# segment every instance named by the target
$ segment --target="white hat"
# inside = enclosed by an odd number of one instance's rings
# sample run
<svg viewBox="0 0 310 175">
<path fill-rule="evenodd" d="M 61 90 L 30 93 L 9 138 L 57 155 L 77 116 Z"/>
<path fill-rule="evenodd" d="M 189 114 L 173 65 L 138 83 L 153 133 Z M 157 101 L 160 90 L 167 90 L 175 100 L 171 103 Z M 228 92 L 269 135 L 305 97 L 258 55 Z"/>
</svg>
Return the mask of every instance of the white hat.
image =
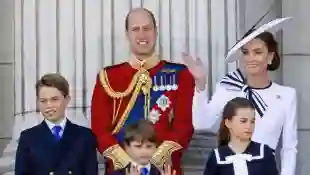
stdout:
<svg viewBox="0 0 310 175">
<path fill-rule="evenodd" d="M 232 62 L 238 60 L 240 57 L 240 55 L 236 53 L 240 52 L 240 48 L 249 42 L 254 39 L 259 35 L 264 32 L 267 32 L 274 33 L 281 29 L 283 29 L 285 25 L 286 24 L 291 21 L 292 17 L 286 17 L 284 18 L 279 18 L 269 22 L 269 23 L 262 25 L 260 28 L 256 29 L 251 28 L 250 31 L 247 32 L 244 38 L 236 43 L 228 52 L 226 58 L 226 62 Z"/>
</svg>

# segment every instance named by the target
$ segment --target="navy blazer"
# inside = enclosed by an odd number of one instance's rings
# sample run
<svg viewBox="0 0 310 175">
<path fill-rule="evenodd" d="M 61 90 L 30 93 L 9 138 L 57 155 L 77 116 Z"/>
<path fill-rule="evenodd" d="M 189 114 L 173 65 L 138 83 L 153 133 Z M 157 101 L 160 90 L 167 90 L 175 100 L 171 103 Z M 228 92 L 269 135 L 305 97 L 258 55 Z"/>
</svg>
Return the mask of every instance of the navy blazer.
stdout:
<svg viewBox="0 0 310 175">
<path fill-rule="evenodd" d="M 129 164 L 127 167 L 119 170 L 113 171 L 112 171 L 111 175 L 126 175 L 126 169 L 129 168 Z M 152 164 L 151 167 L 149 175 L 161 175 L 160 171 L 154 166 Z"/>
<path fill-rule="evenodd" d="M 15 170 L 15 175 L 66 175 L 70 174 L 79 175 L 98 175 L 98 168 L 96 144 L 96 139 L 90 129 L 74 124 L 67 120 L 61 140 L 57 141 L 48 126 L 44 121 L 40 124 L 24 131 L 21 134 L 16 155 Z"/>
</svg>

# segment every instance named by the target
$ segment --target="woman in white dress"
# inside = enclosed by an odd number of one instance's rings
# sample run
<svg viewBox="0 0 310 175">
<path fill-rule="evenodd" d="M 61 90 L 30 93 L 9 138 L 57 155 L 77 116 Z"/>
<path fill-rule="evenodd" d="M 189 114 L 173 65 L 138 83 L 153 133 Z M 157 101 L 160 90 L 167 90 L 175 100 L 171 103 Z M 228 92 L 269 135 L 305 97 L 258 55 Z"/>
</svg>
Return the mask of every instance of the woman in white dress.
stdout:
<svg viewBox="0 0 310 175">
<path fill-rule="evenodd" d="M 206 90 L 204 88 L 206 84 L 206 75 L 201 61 L 189 56 L 183 57 L 185 63 L 189 68 L 195 78 L 197 91 L 195 93 L 193 107 L 193 124 L 196 130 L 203 129 L 211 129 L 216 122 L 222 117 L 221 115 L 224 105 L 230 100 L 236 97 L 245 97 L 253 103 L 256 113 L 256 118 L 255 122 L 256 126 L 252 138 L 253 141 L 267 145 L 275 151 L 282 133 L 281 167 L 281 175 L 295 175 L 297 147 L 297 129 L 296 106 L 296 92 L 294 88 L 281 85 L 271 81 L 268 75 L 268 71 L 274 71 L 280 66 L 280 59 L 277 48 L 277 43 L 272 34 L 266 31 L 278 28 L 279 29 L 283 23 L 290 19 L 281 18 L 273 21 L 263 26 L 258 29 L 247 32 L 246 36 L 232 48 L 227 57 L 228 61 L 233 58 L 233 54 L 241 50 L 242 54 L 239 58 L 243 65 L 243 72 L 239 69 L 233 72 L 228 73 L 217 85 L 211 100 L 209 101 Z"/>
</svg>

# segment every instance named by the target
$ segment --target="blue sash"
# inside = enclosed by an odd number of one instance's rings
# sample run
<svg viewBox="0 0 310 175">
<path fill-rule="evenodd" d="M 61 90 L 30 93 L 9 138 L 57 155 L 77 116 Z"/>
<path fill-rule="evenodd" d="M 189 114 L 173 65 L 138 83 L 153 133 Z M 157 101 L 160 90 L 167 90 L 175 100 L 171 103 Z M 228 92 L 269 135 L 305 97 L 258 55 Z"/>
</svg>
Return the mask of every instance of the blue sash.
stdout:
<svg viewBox="0 0 310 175">
<path fill-rule="evenodd" d="M 168 85 L 172 86 L 174 84 L 178 84 L 178 72 L 186 68 L 184 65 L 172 63 L 166 63 L 152 78 L 152 86 L 156 85 L 158 86 L 162 85 L 166 86 Z M 118 133 L 116 134 L 115 135 L 117 139 L 119 144 L 123 145 L 124 133 L 125 127 L 140 120 L 144 120 L 144 111 L 145 97 L 144 95 L 141 91 L 137 98 L 135 104 L 130 112 L 128 117 L 124 124 Z M 160 90 L 154 91 L 154 88 L 152 88 L 150 94 L 151 99 L 150 102 L 150 108 L 151 110 L 156 103 L 157 99 L 163 95 L 167 90 Z"/>
</svg>

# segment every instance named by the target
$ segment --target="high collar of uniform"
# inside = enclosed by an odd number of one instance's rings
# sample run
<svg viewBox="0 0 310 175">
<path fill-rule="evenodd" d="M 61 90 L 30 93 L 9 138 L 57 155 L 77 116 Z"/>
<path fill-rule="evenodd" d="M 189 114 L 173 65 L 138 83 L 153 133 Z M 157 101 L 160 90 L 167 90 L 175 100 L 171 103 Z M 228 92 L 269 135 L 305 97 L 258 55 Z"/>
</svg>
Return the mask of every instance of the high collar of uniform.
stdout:
<svg viewBox="0 0 310 175">
<path fill-rule="evenodd" d="M 143 60 L 139 60 L 135 55 L 132 55 L 128 62 L 131 66 L 132 67 L 135 69 L 139 69 L 143 67 L 143 68 L 147 69 L 147 70 L 152 68 L 156 66 L 160 61 L 159 56 L 155 54 L 153 54 L 153 55 Z"/>
</svg>

